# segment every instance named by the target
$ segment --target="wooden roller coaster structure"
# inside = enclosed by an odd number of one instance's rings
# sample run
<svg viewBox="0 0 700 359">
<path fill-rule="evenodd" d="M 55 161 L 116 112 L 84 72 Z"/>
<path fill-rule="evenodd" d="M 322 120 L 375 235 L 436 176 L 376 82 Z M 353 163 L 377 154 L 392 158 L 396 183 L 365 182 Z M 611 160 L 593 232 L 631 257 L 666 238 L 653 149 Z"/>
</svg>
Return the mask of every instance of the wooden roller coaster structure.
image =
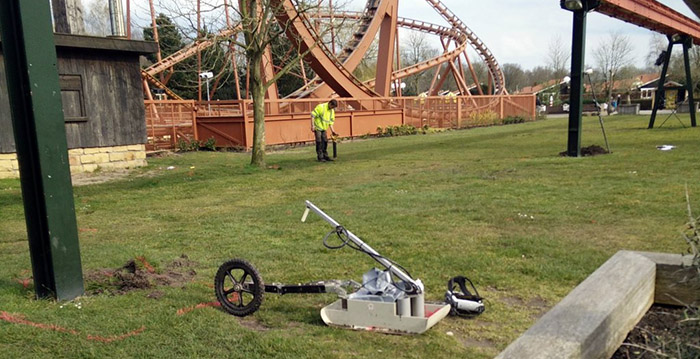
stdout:
<svg viewBox="0 0 700 359">
<path fill-rule="evenodd" d="M 513 115 L 535 118 L 534 96 L 530 104 L 516 103 L 506 89 L 505 79 L 497 59 L 470 28 L 439 0 L 424 0 L 449 24 L 445 26 L 398 17 L 398 0 L 368 0 L 362 12 L 334 12 L 330 3 L 330 13 L 304 14 L 297 11 L 295 0 L 270 0 L 272 4 L 285 9 L 275 15 L 286 30 L 289 40 L 301 53 L 305 53 L 304 60 L 314 71 L 315 77 L 308 79 L 301 66 L 305 85 L 283 99 L 279 98 L 276 85 L 267 90 L 266 118 L 282 115 L 292 118 L 307 110 L 312 105 L 302 103 L 304 98 L 312 104 L 331 97 L 343 98 L 347 111 L 375 111 L 379 109 L 395 111 L 407 103 L 442 103 L 435 98 L 449 76 L 453 77 L 456 88 L 450 89 L 460 95 L 451 109 L 457 121 L 485 109 L 496 112 L 500 116 Z M 700 38 L 700 25 L 693 20 L 653 0 L 601 0 L 595 11 L 671 36 L 679 34 L 691 37 L 696 43 Z M 224 39 L 237 36 L 241 29 L 231 25 L 227 0 L 223 0 L 226 10 L 227 28 L 212 37 L 200 38 L 179 51 L 159 61 L 142 71 L 144 87 L 149 97 L 151 86 L 163 89 L 170 99 L 183 100 L 167 88 L 167 81 L 175 65 L 195 55 L 199 57 L 202 51 Z M 410 29 L 439 37 L 444 51 L 436 57 L 402 68 L 398 54 L 398 28 Z M 330 49 L 317 32 L 314 22 L 326 19 L 346 19 L 355 22 L 354 32 L 345 46 L 337 52 L 333 43 Z M 402 98 L 400 79 L 432 69 L 435 70 L 426 98 L 398 101 Z M 361 82 L 353 73 L 377 37 L 379 43 L 375 79 Z M 242 94 L 236 85 L 236 103 L 218 103 L 217 113 L 243 120 L 242 128 L 247 128 L 249 106 L 245 103 L 247 94 Z M 470 47 L 486 66 L 488 75 L 485 93 L 467 51 Z M 275 75 L 275 65 L 268 49 L 263 73 L 268 79 Z M 418 110 L 416 125 L 429 121 L 434 109 L 430 106 Z M 207 134 L 221 137 L 226 130 L 212 126 Z M 406 123 L 406 112 L 415 114 L 414 108 L 403 108 L 400 123 Z M 192 118 L 210 117 L 214 114 L 201 111 Z M 308 140 L 307 136 L 293 136 L 292 142 Z M 148 113 L 159 119 L 157 105 Z M 196 138 L 198 126 L 195 118 L 192 125 Z M 238 72 L 233 61 L 235 80 L 239 84 Z M 507 114 L 504 108 L 517 108 L 515 112 Z M 239 138 L 237 144 L 246 147 L 247 143 Z M 157 41 L 157 29 L 153 20 L 155 41 Z M 230 143 L 236 143 L 231 135 L 226 140 Z M 172 130 L 173 137 L 177 137 L 177 130 Z M 198 99 L 201 100 L 201 83 Z M 503 96 L 509 104 L 504 105 Z M 187 106 L 197 107 L 193 102 Z M 685 0 L 691 3 L 697 0 Z"/>
<path fill-rule="evenodd" d="M 285 11 L 277 15 L 278 21 L 288 24 L 289 39 L 301 42 L 294 44 L 307 53 L 305 59 L 317 76 L 305 82 L 305 86 L 292 93 L 288 98 L 327 98 L 333 95 L 341 97 L 370 97 L 389 96 L 391 88 L 390 84 L 408 76 L 448 64 L 432 84 L 429 94 L 436 95 L 448 76 L 452 75 L 461 94 L 468 95 L 470 87 L 476 87 L 479 94 L 483 94 L 478 77 L 467 54 L 467 49 L 470 45 L 487 66 L 493 94 L 507 94 L 504 76 L 496 59 L 483 42 L 452 12 L 438 0 L 426 0 L 452 27 L 447 27 L 398 17 L 398 0 L 368 0 L 363 12 L 341 12 L 318 14 L 319 19 L 348 19 L 358 21 L 348 44 L 337 54 L 320 40 L 308 16 L 298 13 L 293 0 L 271 0 L 277 5 L 283 7 Z M 394 68 L 398 27 L 404 28 L 439 36 L 445 46 L 445 52 L 436 57 L 405 68 Z M 196 40 L 192 44 L 144 69 L 143 76 L 147 85 L 166 90 L 166 81 L 159 81 L 158 76 L 174 66 L 226 38 L 236 36 L 241 28 L 231 27 L 229 21 L 229 27 L 210 38 Z M 377 78 L 364 83 L 355 77 L 352 73 L 366 54 L 378 34 L 379 40 Z M 274 65 L 268 60 L 266 74 L 274 74 Z M 466 61 L 471 79 L 466 76 L 462 58 Z M 277 93 L 270 92 L 268 98 L 277 99 Z M 180 99 L 176 94 L 170 92 L 168 97 Z M 455 45 L 455 49 L 448 49 L 451 44 Z"/>
</svg>

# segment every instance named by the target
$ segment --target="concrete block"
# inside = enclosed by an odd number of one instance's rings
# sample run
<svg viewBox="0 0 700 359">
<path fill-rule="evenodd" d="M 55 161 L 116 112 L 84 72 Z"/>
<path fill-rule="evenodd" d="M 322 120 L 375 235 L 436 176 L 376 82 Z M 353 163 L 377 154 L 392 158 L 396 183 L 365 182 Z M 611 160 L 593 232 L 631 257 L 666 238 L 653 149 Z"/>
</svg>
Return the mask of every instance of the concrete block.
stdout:
<svg viewBox="0 0 700 359">
<path fill-rule="evenodd" d="M 4 179 L 19 178 L 19 174 L 15 172 L 4 171 L 0 169 L 0 179 Z"/>
<path fill-rule="evenodd" d="M 99 168 L 100 168 L 100 166 L 96 164 L 84 164 L 82 167 L 84 172 L 93 172 Z"/>
<path fill-rule="evenodd" d="M 695 268 L 691 268 L 692 262 L 692 255 L 687 255 L 645 252 L 635 252 L 652 260 L 656 263 L 656 268 L 655 303 L 668 305 L 683 306 L 691 306 L 696 308 L 700 308 L 700 276 Z"/>
<path fill-rule="evenodd" d="M 10 159 L 6 159 L 4 160 L 0 159 L 0 171 L 11 171 L 12 169 L 12 162 Z"/>
<path fill-rule="evenodd" d="M 69 165 L 72 166 L 77 166 L 81 164 L 81 161 L 80 156 L 74 155 L 69 155 Z"/>
<path fill-rule="evenodd" d="M 689 107 L 690 109 L 689 103 L 680 103 L 678 107 L 678 113 L 689 113 Z M 699 104 L 700 103 L 696 102 L 694 104 L 695 111 L 697 114 Z"/>
<path fill-rule="evenodd" d="M 100 147 L 96 147 L 94 148 L 83 148 L 84 154 L 94 154 L 99 153 L 103 151 Z"/>
<path fill-rule="evenodd" d="M 131 151 L 145 151 L 145 145 L 141 144 L 136 144 L 138 145 L 130 145 L 126 146 L 126 150 Z"/>
<path fill-rule="evenodd" d="M 99 153 L 94 155 L 95 157 L 95 163 L 100 164 L 102 164 L 110 162 L 110 155 L 106 153 Z"/>
<path fill-rule="evenodd" d="M 82 155 L 80 158 L 82 164 L 92 164 L 96 163 L 97 158 L 96 157 L 94 154 L 85 154 L 87 155 Z"/>
<path fill-rule="evenodd" d="M 644 315 L 653 303 L 656 267 L 655 262 L 635 252 L 621 251 L 613 256 L 538 321 L 519 338 L 498 355 L 497 359 L 558 358 L 609 358 L 621 344 L 628 333 Z"/>
<path fill-rule="evenodd" d="M 640 110 L 640 104 L 632 104 L 626 105 L 628 104 L 625 104 L 618 106 L 618 114 L 623 115 L 638 115 Z"/>
<path fill-rule="evenodd" d="M 109 160 L 110 162 L 125 161 L 126 159 L 126 153 L 124 152 L 117 152 L 113 153 L 109 153 Z"/>
</svg>

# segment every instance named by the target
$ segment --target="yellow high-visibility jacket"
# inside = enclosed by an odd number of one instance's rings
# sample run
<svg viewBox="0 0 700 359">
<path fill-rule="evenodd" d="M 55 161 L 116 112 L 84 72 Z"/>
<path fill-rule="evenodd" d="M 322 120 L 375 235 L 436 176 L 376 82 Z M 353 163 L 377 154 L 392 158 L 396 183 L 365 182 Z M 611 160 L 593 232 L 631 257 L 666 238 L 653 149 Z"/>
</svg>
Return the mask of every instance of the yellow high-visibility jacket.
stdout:
<svg viewBox="0 0 700 359">
<path fill-rule="evenodd" d="M 328 107 L 328 103 L 321 103 L 315 107 L 311 115 L 313 119 L 314 127 L 317 130 L 326 131 L 334 123 L 335 119 L 335 110 Z"/>
</svg>

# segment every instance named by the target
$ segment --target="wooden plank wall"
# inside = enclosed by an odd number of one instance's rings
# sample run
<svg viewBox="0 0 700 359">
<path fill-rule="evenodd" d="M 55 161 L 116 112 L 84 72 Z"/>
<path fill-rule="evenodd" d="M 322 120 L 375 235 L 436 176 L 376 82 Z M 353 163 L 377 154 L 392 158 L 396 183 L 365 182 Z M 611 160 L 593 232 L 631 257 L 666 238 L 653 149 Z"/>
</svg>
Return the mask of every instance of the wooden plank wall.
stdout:
<svg viewBox="0 0 700 359">
<path fill-rule="evenodd" d="M 138 54 L 115 51 L 102 51 L 93 49 L 67 48 L 58 47 L 58 72 L 63 75 L 78 75 L 82 76 L 83 96 L 87 121 L 66 122 L 66 134 L 69 148 L 101 147 L 137 144 L 146 143 L 146 128 L 142 84 L 139 69 Z M 0 153 L 10 153 L 15 151 L 14 139 L 11 124 L 11 115 L 6 90 L 6 81 L 4 67 L 4 63 L 0 58 Z"/>
</svg>

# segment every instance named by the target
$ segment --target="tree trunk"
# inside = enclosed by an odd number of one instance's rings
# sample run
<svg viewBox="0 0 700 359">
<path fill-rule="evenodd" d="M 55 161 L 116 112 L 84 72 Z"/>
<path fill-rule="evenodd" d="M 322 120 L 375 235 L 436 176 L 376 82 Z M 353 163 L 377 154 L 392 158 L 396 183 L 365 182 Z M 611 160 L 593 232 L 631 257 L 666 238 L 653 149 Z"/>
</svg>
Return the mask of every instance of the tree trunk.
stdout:
<svg viewBox="0 0 700 359">
<path fill-rule="evenodd" d="M 253 144 L 251 160 L 251 165 L 258 167 L 265 167 L 265 110 L 264 106 L 265 94 L 265 90 L 261 70 L 262 52 L 259 56 L 255 56 L 249 57 L 250 81 L 254 112 L 254 123 Z M 248 56 L 252 55 L 249 52 Z"/>
</svg>

